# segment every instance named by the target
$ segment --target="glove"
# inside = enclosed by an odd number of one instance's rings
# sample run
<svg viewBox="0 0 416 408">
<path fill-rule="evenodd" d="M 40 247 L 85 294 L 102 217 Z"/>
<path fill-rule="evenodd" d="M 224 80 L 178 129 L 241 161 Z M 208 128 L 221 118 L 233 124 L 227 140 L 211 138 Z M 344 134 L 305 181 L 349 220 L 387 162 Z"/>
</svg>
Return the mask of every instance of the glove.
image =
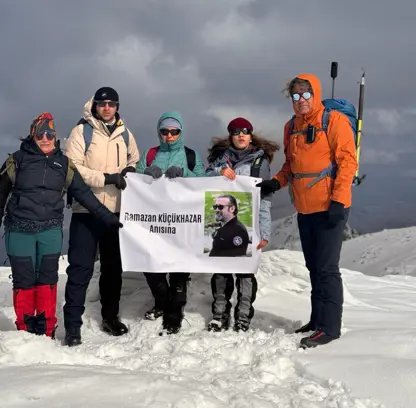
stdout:
<svg viewBox="0 0 416 408">
<path fill-rule="evenodd" d="M 231 180 L 235 180 L 236 176 L 236 175 L 233 169 L 229 168 L 225 168 L 220 171 L 220 174 L 227 178 Z"/>
<path fill-rule="evenodd" d="M 343 221 L 345 217 L 344 204 L 335 201 L 331 201 L 331 203 L 328 209 L 328 221 L 332 224 L 334 225 L 341 221 Z"/>
<path fill-rule="evenodd" d="M 261 249 L 265 247 L 268 243 L 268 240 L 264 240 L 264 239 L 258 244 L 257 249 Z"/>
<path fill-rule="evenodd" d="M 105 221 L 106 226 L 110 229 L 114 230 L 115 231 L 119 229 L 119 228 L 123 228 L 123 224 L 119 221 L 119 217 L 117 215 L 113 214 L 110 218 Z"/>
<path fill-rule="evenodd" d="M 173 166 L 171 166 L 166 170 L 165 175 L 170 179 L 172 179 L 178 177 L 182 177 L 183 175 L 183 169 L 179 167 Z"/>
<path fill-rule="evenodd" d="M 121 176 L 124 177 L 126 176 L 126 173 L 130 172 L 135 173 L 136 171 L 136 169 L 134 167 L 130 166 L 125 168 L 124 168 L 121 173 Z"/>
<path fill-rule="evenodd" d="M 116 188 L 124 190 L 127 186 L 126 182 L 124 178 L 121 174 L 117 173 L 112 174 L 104 173 L 105 179 L 105 185 L 114 185 L 117 187 Z"/>
<path fill-rule="evenodd" d="M 151 167 L 147 167 L 144 171 L 144 174 L 151 176 L 155 179 L 162 177 L 163 173 L 161 169 L 157 166 L 149 166 Z"/>
<path fill-rule="evenodd" d="M 272 179 L 270 180 L 264 180 L 256 185 L 257 187 L 261 187 L 261 193 L 264 195 L 268 195 L 273 193 L 277 191 L 281 188 L 280 184 L 276 179 Z"/>
</svg>

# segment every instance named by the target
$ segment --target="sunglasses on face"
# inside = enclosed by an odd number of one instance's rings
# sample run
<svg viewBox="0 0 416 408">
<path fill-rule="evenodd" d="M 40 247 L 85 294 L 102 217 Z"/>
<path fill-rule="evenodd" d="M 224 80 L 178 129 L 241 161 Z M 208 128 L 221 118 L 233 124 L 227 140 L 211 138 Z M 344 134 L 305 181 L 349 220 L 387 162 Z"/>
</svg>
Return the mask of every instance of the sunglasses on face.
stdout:
<svg viewBox="0 0 416 408">
<path fill-rule="evenodd" d="M 176 136 L 180 134 L 181 132 L 181 130 L 179 129 L 171 129 L 173 130 L 165 129 L 160 129 L 159 132 L 161 135 L 166 136 L 170 133 L 172 136 Z"/>
<path fill-rule="evenodd" d="M 52 130 L 49 130 L 42 133 L 39 133 L 34 136 L 38 141 L 42 140 L 45 135 L 47 139 L 47 140 L 52 141 L 56 136 L 56 132 Z"/>
<path fill-rule="evenodd" d="M 293 93 L 291 96 L 293 101 L 299 101 L 302 96 L 304 100 L 308 100 L 312 97 L 312 93 L 307 91 L 300 94 L 298 93 Z"/>
<path fill-rule="evenodd" d="M 244 128 L 240 129 L 233 129 L 230 131 L 230 135 L 233 136 L 239 135 L 240 133 L 244 133 L 242 134 L 247 135 L 251 133 L 247 128 Z"/>
<path fill-rule="evenodd" d="M 213 209 L 215 210 L 217 209 L 222 210 L 226 207 L 228 207 L 231 205 L 227 205 L 215 204 L 214 206 L 213 204 Z"/>
<path fill-rule="evenodd" d="M 117 107 L 118 103 L 119 102 L 111 101 L 95 101 L 97 105 L 97 106 L 101 107 L 105 107 L 107 105 L 112 108 Z"/>
</svg>

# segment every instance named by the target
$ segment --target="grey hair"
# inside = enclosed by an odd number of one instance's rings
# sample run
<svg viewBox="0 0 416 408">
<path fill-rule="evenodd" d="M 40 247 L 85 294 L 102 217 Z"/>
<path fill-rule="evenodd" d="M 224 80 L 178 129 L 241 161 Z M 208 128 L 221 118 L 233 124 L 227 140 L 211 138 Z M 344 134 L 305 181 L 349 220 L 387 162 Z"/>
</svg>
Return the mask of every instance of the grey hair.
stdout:
<svg viewBox="0 0 416 408">
<path fill-rule="evenodd" d="M 301 78 L 296 77 L 286 83 L 285 87 L 282 91 L 288 99 L 289 98 L 290 98 L 293 92 L 295 85 L 303 86 L 304 87 L 310 92 L 312 92 L 312 87 L 309 81 Z"/>
</svg>

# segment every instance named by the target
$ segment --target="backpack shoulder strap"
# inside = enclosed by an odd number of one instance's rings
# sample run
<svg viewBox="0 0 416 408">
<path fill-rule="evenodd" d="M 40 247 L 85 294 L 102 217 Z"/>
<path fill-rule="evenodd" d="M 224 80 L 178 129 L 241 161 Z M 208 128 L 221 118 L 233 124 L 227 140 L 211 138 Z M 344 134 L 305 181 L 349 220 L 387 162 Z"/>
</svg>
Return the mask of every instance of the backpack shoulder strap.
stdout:
<svg viewBox="0 0 416 408">
<path fill-rule="evenodd" d="M 130 146 L 129 145 L 129 133 L 127 129 L 126 127 L 122 134 L 122 136 L 124 140 L 126 147 Z"/>
<path fill-rule="evenodd" d="M 253 177 L 258 178 L 260 175 L 260 171 L 262 163 L 265 157 L 264 158 L 264 155 L 256 158 L 252 163 L 250 171 L 250 176 Z"/>
<path fill-rule="evenodd" d="M 10 154 L 6 160 L 4 169 L 0 174 L 1 175 L 2 175 L 7 172 L 8 176 L 12 183 L 13 186 L 15 184 L 16 174 L 16 166 L 14 156 L 13 154 Z"/>
<path fill-rule="evenodd" d="M 191 171 L 193 171 L 195 167 L 196 163 L 196 154 L 194 150 L 189 148 L 185 146 L 185 151 L 187 160 L 188 168 Z"/>
<path fill-rule="evenodd" d="M 157 153 L 159 149 L 159 146 L 156 146 L 149 149 L 146 155 L 146 165 L 147 167 L 151 166 L 152 163 L 155 158 Z"/>
<path fill-rule="evenodd" d="M 67 157 L 68 163 L 68 165 L 66 177 L 64 184 L 63 190 L 62 191 L 62 195 L 64 195 L 68 190 L 72 182 L 74 176 L 74 172 L 75 166 L 71 159 Z"/>
<path fill-rule="evenodd" d="M 82 132 L 85 144 L 85 147 L 84 154 L 86 154 L 92 141 L 93 131 L 93 129 L 89 122 L 87 121 L 83 118 L 82 118 L 78 121 L 77 126 L 82 124 Z"/>
</svg>

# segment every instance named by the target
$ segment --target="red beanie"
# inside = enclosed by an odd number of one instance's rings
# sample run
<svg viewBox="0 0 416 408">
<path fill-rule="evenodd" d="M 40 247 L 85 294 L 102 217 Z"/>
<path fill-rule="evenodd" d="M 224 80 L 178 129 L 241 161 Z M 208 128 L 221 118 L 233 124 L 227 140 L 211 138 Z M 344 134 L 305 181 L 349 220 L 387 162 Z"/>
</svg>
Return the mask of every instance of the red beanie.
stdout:
<svg viewBox="0 0 416 408">
<path fill-rule="evenodd" d="M 249 130 L 251 132 L 253 132 L 253 126 L 247 119 L 240 117 L 234 119 L 229 123 L 227 128 L 228 132 L 235 129 L 241 129 L 245 128 Z"/>
</svg>

